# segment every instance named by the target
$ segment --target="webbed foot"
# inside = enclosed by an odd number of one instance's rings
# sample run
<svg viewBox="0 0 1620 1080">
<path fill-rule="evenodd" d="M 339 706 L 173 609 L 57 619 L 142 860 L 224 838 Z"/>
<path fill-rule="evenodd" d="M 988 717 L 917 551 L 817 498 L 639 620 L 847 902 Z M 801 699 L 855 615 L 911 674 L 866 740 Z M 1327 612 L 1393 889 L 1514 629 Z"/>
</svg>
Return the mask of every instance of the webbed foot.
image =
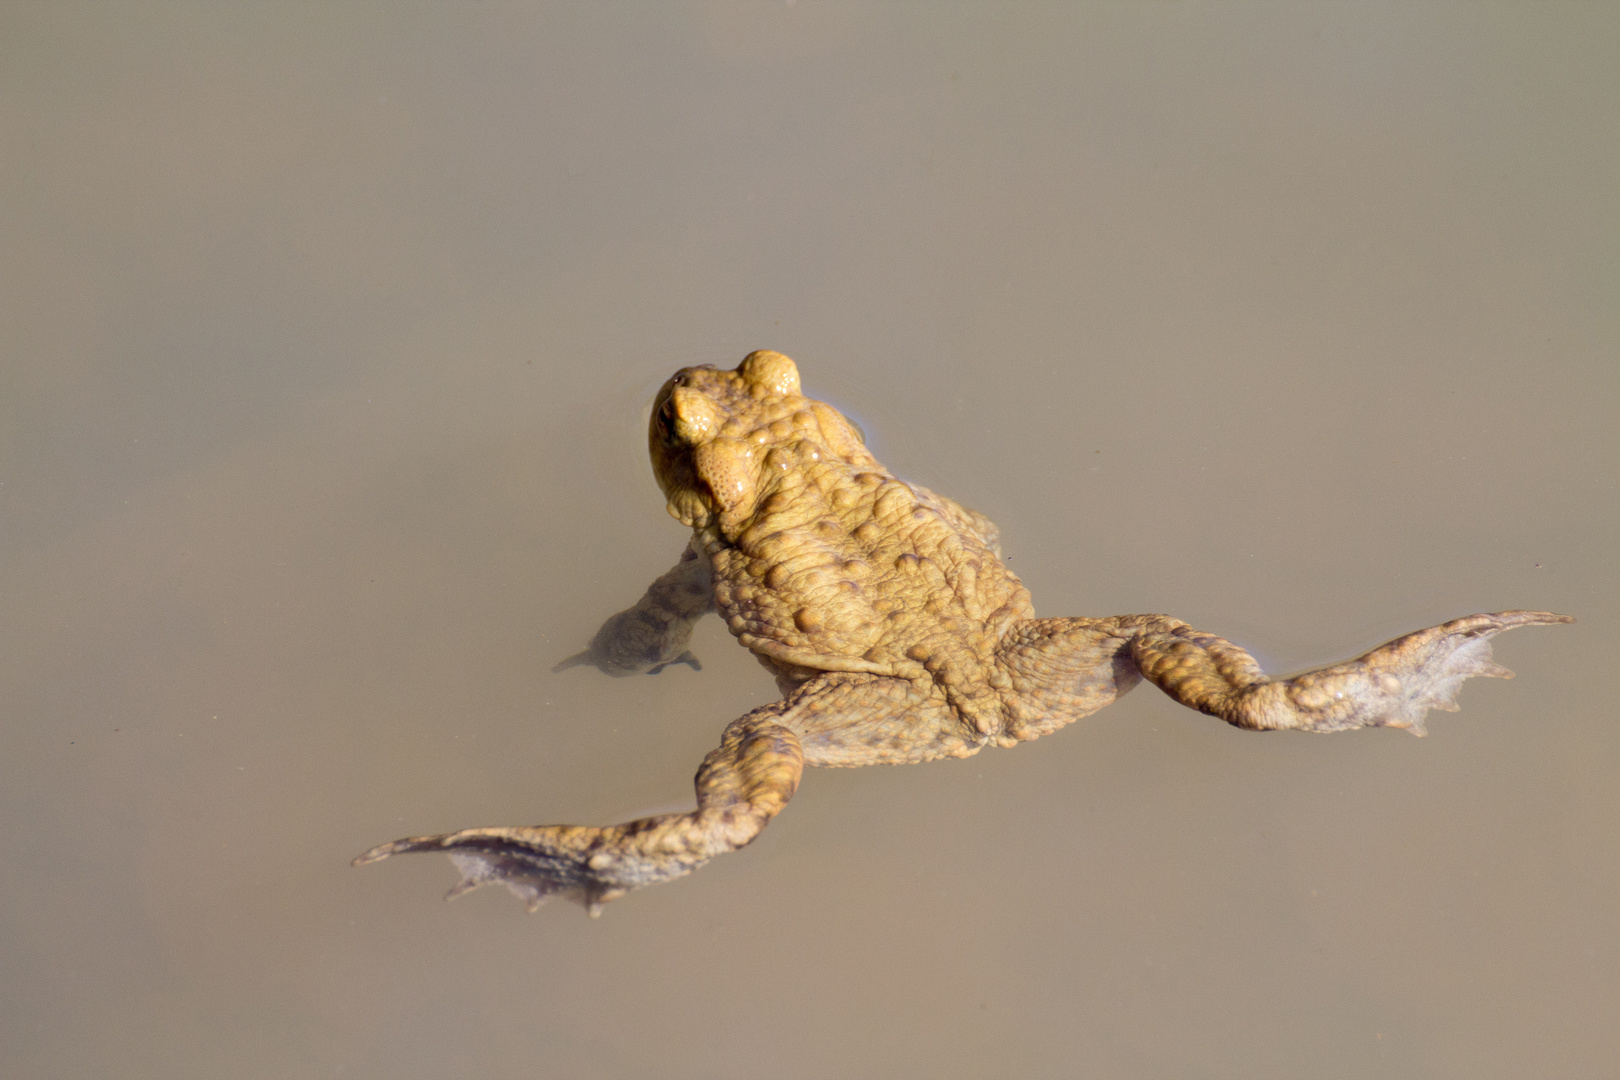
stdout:
<svg viewBox="0 0 1620 1080">
<path fill-rule="evenodd" d="M 659 815 L 604 827 L 566 825 L 475 828 L 447 834 L 406 838 L 378 846 L 352 860 L 357 867 L 398 854 L 439 850 L 449 856 L 463 876 L 445 897 L 449 900 L 486 884 L 502 883 L 533 911 L 554 895 L 578 902 L 595 918 L 604 904 L 635 888 L 680 877 L 718 855 L 746 846 L 791 799 L 803 769 L 803 752 L 796 734 L 776 720 L 786 705 L 779 703 L 756 710 L 728 726 L 717 749 L 707 755 L 695 778 L 698 808 L 691 812 Z"/>
<path fill-rule="evenodd" d="M 1266 677 L 1250 655 L 1228 641 L 1169 619 L 1131 640 L 1132 655 L 1144 676 L 1183 703 L 1242 727 L 1263 730 L 1287 729 L 1329 732 L 1372 726 L 1404 728 L 1423 736 L 1425 714 L 1430 708 L 1457 711 L 1456 695 L 1463 680 L 1473 676 L 1509 678 L 1513 672 L 1491 660 L 1490 637 L 1514 627 L 1575 622 L 1572 617 L 1548 612 L 1508 611 L 1468 616 L 1397 638 L 1354 660 L 1278 681 Z"/>
<path fill-rule="evenodd" d="M 638 886 L 682 875 L 706 860 L 682 861 L 673 852 L 661 859 L 653 852 L 638 857 L 618 849 L 626 837 L 610 835 L 653 823 L 651 819 L 606 829 L 570 826 L 471 829 L 449 834 L 406 838 L 378 846 L 356 858 L 351 865 L 360 866 L 397 854 L 427 851 L 444 851 L 464 876 L 445 894 L 448 901 L 482 886 L 498 882 L 522 900 L 531 913 L 555 895 L 581 904 L 593 918 L 599 916 L 603 905 Z"/>
<path fill-rule="evenodd" d="M 1458 712 L 1457 694 L 1468 677 L 1513 678 L 1514 672 L 1492 660 L 1490 637 L 1519 626 L 1573 623 L 1575 618 L 1548 612 L 1509 611 L 1469 616 L 1399 637 L 1354 660 L 1255 689 L 1257 704 L 1268 715 L 1290 718 L 1285 727 L 1327 732 L 1366 726 L 1404 728 L 1421 737 L 1427 733 L 1424 718 L 1429 709 Z"/>
</svg>

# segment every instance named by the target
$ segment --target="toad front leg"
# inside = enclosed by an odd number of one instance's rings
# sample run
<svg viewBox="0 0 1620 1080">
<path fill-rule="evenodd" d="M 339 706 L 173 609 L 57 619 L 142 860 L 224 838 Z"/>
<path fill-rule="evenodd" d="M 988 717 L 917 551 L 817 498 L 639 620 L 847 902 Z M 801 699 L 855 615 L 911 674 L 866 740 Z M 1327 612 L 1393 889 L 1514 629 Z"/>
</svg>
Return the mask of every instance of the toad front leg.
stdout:
<svg viewBox="0 0 1620 1080">
<path fill-rule="evenodd" d="M 464 877 L 446 896 L 447 900 L 498 880 L 534 910 L 554 894 L 580 902 L 594 918 L 604 904 L 637 887 L 683 876 L 715 856 L 746 846 L 787 803 L 799 784 L 804 756 L 797 735 L 783 722 L 791 719 L 792 708 L 785 701 L 752 711 L 727 727 L 719 747 L 707 755 L 695 778 L 697 809 L 687 813 L 659 815 L 605 827 L 567 825 L 475 828 L 444 835 L 407 838 L 379 846 L 353 860 L 357 866 L 402 853 L 439 850 L 449 855 Z"/>
<path fill-rule="evenodd" d="M 635 606 L 611 616 L 596 633 L 586 650 L 556 664 L 554 672 L 585 663 L 595 666 L 609 675 L 622 676 L 644 672 L 654 675 L 668 665 L 683 663 L 700 670 L 702 666 L 687 647 L 694 624 L 714 607 L 710 563 L 692 546 L 687 547 L 676 566 L 655 580 Z"/>
<path fill-rule="evenodd" d="M 1183 704 L 1246 729 L 1330 732 L 1369 726 L 1398 727 L 1425 734 L 1423 717 L 1431 707 L 1456 712 L 1455 696 L 1463 680 L 1471 676 L 1512 677 L 1511 671 L 1491 661 L 1489 638 L 1514 627 L 1575 622 L 1572 617 L 1547 612 L 1511 611 L 1469 616 L 1400 637 L 1356 659 L 1283 680 L 1268 678 L 1250 654 L 1228 641 L 1161 614 L 1109 618 L 1031 620 L 1017 625 L 1000 647 L 1000 659 L 1014 686 L 1007 698 L 1008 734 L 1014 739 L 1033 738 L 1100 707 L 1144 677 Z"/>
</svg>

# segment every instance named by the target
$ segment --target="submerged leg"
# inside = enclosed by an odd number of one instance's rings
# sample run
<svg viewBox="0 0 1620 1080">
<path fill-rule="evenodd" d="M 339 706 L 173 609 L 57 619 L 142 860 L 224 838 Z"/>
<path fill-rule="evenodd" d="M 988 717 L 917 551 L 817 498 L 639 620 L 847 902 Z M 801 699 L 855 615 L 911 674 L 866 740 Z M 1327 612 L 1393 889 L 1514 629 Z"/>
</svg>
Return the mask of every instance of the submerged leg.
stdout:
<svg viewBox="0 0 1620 1080">
<path fill-rule="evenodd" d="M 356 866 L 406 852 L 444 851 L 465 877 L 446 896 L 451 898 L 497 880 L 525 901 L 532 912 L 554 893 L 582 903 L 594 918 L 604 904 L 639 886 L 670 880 L 690 872 L 712 858 L 747 845 L 787 803 L 798 786 L 804 759 L 797 735 L 780 721 L 788 703 L 778 702 L 747 714 L 727 727 L 719 747 L 707 755 L 696 776 L 697 810 L 685 813 L 659 815 L 607 827 L 555 825 L 551 826 L 474 828 L 446 835 L 407 838 L 374 848 L 354 860 Z"/>
<path fill-rule="evenodd" d="M 1259 730 L 1288 729 L 1329 732 L 1368 726 L 1400 727 L 1424 735 L 1423 717 L 1431 707 L 1456 712 L 1455 695 L 1463 680 L 1472 676 L 1511 677 L 1512 672 L 1490 660 L 1490 636 L 1520 626 L 1574 622 L 1572 617 L 1545 612 L 1509 611 L 1469 616 L 1397 638 L 1356 659 L 1283 680 L 1270 679 L 1247 652 L 1228 641 L 1163 615 L 1122 616 L 1109 619 L 1050 619 L 1020 623 L 1001 648 L 1000 659 L 1014 686 L 1008 699 L 1008 732 L 1013 738 L 1032 738 L 1106 704 L 1135 681 L 1121 666 L 1127 664 L 1179 702 L 1243 728 Z"/>
<path fill-rule="evenodd" d="M 713 609 L 713 591 L 709 561 L 689 545 L 676 566 L 654 581 L 637 604 L 610 617 L 596 633 L 586 650 L 556 664 L 553 672 L 584 664 L 594 665 L 609 675 L 620 676 L 645 672 L 653 675 L 671 664 L 683 663 L 700 670 L 702 666 L 687 648 L 694 623 Z"/>
</svg>

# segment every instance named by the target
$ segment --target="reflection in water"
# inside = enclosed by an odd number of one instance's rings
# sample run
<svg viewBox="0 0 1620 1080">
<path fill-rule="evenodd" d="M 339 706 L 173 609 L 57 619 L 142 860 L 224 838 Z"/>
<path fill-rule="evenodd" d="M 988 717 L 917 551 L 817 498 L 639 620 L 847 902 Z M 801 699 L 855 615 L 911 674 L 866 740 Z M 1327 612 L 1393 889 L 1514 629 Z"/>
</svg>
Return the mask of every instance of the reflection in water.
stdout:
<svg viewBox="0 0 1620 1080">
<path fill-rule="evenodd" d="M 1616 1057 L 1617 734 L 1604 678 L 1617 652 L 1612 492 L 1620 313 L 1613 301 L 1620 16 L 1609 7 L 1383 7 L 647 5 L 201 9 L 158 1 L 126 8 L 5 7 L 0 516 L 5 579 L 2 1046 L 15 1076 L 1050 1076 L 1601 1076 Z M 430 904 L 455 875 L 437 858 L 354 872 L 347 861 L 377 839 L 483 821 L 618 821 L 692 800 L 690 769 L 775 688 L 716 619 L 693 628 L 703 666 L 620 680 L 550 670 L 668 567 L 689 533 L 664 513 L 644 456 L 647 400 L 672 369 L 734 360 L 767 344 L 801 360 L 808 394 L 861 417 L 886 465 L 993 518 L 1009 563 L 1049 613 L 1165 611 L 1244 643 L 1269 671 L 1305 669 L 1482 606 L 1576 612 L 1582 623 L 1498 645 L 1524 679 L 1475 683 L 1430 739 L 1253 737 L 1141 692 L 1031 748 L 899 770 L 806 770 L 798 798 L 742 856 L 619 901 L 596 923 L 549 909 L 531 917 L 494 890 Z"/>
</svg>

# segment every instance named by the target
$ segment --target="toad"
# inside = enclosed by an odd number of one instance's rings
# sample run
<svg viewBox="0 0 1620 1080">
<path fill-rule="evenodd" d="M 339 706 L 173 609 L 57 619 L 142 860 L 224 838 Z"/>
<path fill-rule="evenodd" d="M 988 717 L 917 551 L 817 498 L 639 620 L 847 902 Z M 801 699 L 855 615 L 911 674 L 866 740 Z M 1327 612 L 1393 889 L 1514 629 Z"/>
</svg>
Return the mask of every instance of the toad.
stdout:
<svg viewBox="0 0 1620 1080">
<path fill-rule="evenodd" d="M 1475 614 L 1405 635 L 1349 661 L 1286 679 L 1271 679 L 1240 646 L 1162 614 L 1037 619 L 1028 591 L 1001 560 L 996 527 L 983 515 L 889 472 L 866 449 L 861 431 L 833 407 L 802 395 L 796 364 L 782 354 L 759 350 L 731 370 L 690 366 L 673 375 L 655 397 L 648 437 L 653 468 L 671 515 L 693 531 L 680 559 L 634 606 L 609 618 L 584 651 L 557 666 L 587 664 L 613 675 L 657 672 L 676 662 L 698 667 L 687 646 L 695 622 L 712 611 L 774 677 L 783 697 L 731 722 L 696 772 L 696 809 L 605 826 L 487 827 L 393 841 L 357 857 L 357 866 L 405 852 L 444 851 L 464 875 L 449 897 L 498 881 L 535 908 L 554 894 L 578 901 L 592 914 L 633 888 L 674 879 L 751 842 L 793 796 L 805 765 L 901 764 L 968 755 L 1041 737 L 1107 705 L 1145 678 L 1180 703 L 1247 730 L 1335 732 L 1364 727 L 1403 728 L 1421 736 L 1428 709 L 1456 710 L 1455 693 L 1468 676 L 1512 676 L 1491 660 L 1490 637 L 1510 628 L 1575 620 L 1539 610 Z"/>
</svg>

